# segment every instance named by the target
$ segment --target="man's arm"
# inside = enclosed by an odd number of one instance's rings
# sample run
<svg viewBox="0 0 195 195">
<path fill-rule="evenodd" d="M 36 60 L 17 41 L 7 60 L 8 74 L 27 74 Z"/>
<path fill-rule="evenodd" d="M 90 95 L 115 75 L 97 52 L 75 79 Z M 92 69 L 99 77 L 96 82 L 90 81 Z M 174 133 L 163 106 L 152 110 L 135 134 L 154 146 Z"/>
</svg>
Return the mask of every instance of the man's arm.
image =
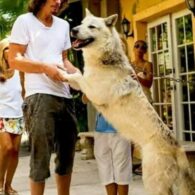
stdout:
<svg viewBox="0 0 195 195">
<path fill-rule="evenodd" d="M 57 66 L 59 65 L 55 64 L 49 64 L 37 62 L 35 62 L 31 60 L 25 58 L 24 55 L 25 52 L 27 47 L 26 45 L 15 44 L 11 43 L 9 47 L 9 59 L 8 57 L 9 64 L 12 69 L 16 69 L 22 72 L 31 73 L 44 73 L 48 75 L 51 79 L 58 81 L 62 81 L 64 80 L 62 76 L 58 70 Z"/>
</svg>

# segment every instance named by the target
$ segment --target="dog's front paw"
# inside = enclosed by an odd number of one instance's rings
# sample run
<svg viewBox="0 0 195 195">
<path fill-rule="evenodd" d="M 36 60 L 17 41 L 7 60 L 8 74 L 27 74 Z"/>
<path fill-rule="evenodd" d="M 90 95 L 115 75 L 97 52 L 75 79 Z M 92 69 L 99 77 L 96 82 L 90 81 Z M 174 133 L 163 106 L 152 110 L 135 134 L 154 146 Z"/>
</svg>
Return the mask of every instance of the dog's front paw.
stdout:
<svg viewBox="0 0 195 195">
<path fill-rule="evenodd" d="M 63 70 L 60 70 L 60 72 L 63 78 L 64 78 L 64 82 L 68 82 L 71 87 L 76 90 L 80 90 L 79 80 L 82 76 L 82 73 L 78 70 L 74 73 L 69 74 L 69 73 Z"/>
<path fill-rule="evenodd" d="M 71 73 L 71 74 L 63 70 L 59 70 L 60 72 L 60 73 L 64 79 L 64 82 L 75 81 L 76 81 L 78 77 L 82 76 L 81 72 L 80 71 L 74 72 L 76 73 Z"/>
</svg>

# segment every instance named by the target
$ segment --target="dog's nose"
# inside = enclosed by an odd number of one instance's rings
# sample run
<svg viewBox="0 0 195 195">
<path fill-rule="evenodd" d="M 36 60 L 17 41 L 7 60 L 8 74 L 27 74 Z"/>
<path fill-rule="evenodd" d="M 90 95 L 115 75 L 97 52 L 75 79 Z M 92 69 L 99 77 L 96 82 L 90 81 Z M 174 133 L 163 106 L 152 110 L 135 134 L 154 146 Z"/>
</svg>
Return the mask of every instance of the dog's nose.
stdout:
<svg viewBox="0 0 195 195">
<path fill-rule="evenodd" d="M 73 28 L 71 31 L 71 35 L 73 36 L 77 35 L 79 31 L 78 32 L 78 28 Z"/>
</svg>

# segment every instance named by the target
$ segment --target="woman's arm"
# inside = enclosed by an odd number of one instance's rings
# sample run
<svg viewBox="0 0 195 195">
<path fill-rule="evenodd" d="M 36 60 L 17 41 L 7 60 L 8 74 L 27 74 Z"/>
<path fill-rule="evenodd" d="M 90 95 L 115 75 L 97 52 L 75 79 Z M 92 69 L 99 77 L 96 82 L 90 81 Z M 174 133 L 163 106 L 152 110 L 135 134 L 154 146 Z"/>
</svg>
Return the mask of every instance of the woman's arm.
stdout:
<svg viewBox="0 0 195 195">
<path fill-rule="evenodd" d="M 151 88 L 153 81 L 153 66 L 151 62 L 147 62 L 147 60 L 144 65 L 145 66 L 144 69 L 142 76 L 141 74 L 140 76 L 138 72 L 137 77 L 137 78 L 141 84 L 142 85 L 145 87 L 150 88 Z"/>
</svg>

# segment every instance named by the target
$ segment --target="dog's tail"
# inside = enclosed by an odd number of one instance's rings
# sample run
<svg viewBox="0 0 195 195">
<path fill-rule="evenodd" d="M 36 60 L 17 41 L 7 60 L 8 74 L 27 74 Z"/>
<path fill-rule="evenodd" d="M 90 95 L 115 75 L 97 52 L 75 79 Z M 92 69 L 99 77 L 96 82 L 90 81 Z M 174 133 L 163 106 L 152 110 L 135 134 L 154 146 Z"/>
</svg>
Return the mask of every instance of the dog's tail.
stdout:
<svg viewBox="0 0 195 195">
<path fill-rule="evenodd" d="M 190 168 L 188 160 L 185 153 L 184 149 L 180 147 L 177 151 L 177 161 L 179 168 L 179 182 L 178 180 L 179 195 L 195 195 L 195 181 L 192 176 L 192 171 L 191 173 Z"/>
</svg>

